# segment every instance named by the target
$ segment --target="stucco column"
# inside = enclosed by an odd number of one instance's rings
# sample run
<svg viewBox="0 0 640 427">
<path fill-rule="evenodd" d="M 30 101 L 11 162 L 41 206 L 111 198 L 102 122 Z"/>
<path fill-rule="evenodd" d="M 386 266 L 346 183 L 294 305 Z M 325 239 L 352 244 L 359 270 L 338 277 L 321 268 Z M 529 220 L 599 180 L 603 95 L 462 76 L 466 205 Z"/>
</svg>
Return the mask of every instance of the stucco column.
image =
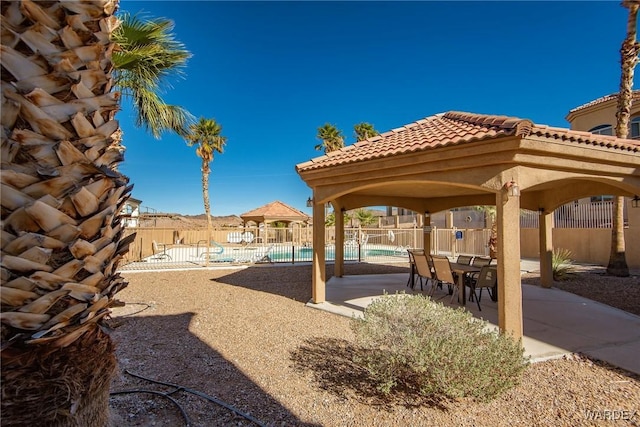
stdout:
<svg viewBox="0 0 640 427">
<path fill-rule="evenodd" d="M 553 246 L 552 232 L 554 221 L 553 212 L 549 213 L 541 212 L 539 215 L 539 240 L 540 262 L 540 275 L 542 287 L 548 288 L 552 287 L 553 283 L 552 258 Z"/>
<path fill-rule="evenodd" d="M 520 265 L 520 238 L 519 197 L 509 197 L 504 189 L 496 195 L 498 239 L 498 317 L 500 331 L 511 335 L 518 340 L 523 334 L 522 300 Z"/>
<path fill-rule="evenodd" d="M 423 246 L 425 254 L 431 254 L 431 219 L 429 213 L 424 213 L 423 236 Z"/>
<path fill-rule="evenodd" d="M 325 271 L 325 210 L 324 203 L 314 203 L 313 208 L 313 247 L 312 280 L 312 299 L 314 303 L 320 303 L 325 302 L 326 297 L 325 288 L 325 282 L 326 278 Z"/>
<path fill-rule="evenodd" d="M 344 273 L 344 213 L 342 209 L 338 205 L 334 205 L 335 219 L 335 254 L 334 275 L 337 277 L 342 277 Z"/>
</svg>

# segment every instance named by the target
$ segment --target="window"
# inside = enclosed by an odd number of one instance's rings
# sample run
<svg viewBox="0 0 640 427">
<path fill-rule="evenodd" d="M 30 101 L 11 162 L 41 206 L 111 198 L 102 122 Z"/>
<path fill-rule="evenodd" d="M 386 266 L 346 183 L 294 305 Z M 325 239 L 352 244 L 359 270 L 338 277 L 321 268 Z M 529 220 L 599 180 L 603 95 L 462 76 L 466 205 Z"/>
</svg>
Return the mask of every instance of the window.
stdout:
<svg viewBox="0 0 640 427">
<path fill-rule="evenodd" d="M 630 122 L 629 129 L 629 137 L 633 139 L 640 139 L 640 116 L 636 116 L 638 117 L 633 117 Z"/>
<path fill-rule="evenodd" d="M 589 132 L 600 135 L 613 135 L 613 129 L 611 125 L 607 124 L 602 124 L 604 125 L 599 125 L 589 130 Z"/>
</svg>

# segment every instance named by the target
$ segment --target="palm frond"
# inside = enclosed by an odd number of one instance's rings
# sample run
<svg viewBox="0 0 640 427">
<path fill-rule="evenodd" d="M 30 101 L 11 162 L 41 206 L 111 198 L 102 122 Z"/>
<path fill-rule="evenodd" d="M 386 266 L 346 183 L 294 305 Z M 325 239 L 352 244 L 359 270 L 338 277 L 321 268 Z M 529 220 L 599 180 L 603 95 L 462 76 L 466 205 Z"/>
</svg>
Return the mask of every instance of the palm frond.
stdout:
<svg viewBox="0 0 640 427">
<path fill-rule="evenodd" d="M 174 25 L 171 20 L 160 18 L 143 19 L 136 15 L 125 13 L 120 16 L 120 24 L 112 35 L 112 40 L 118 45 L 112 56 L 114 67 L 113 75 L 115 84 L 126 98 L 130 98 L 136 110 L 136 127 L 143 127 L 157 139 L 164 131 L 172 131 L 181 136 L 187 135 L 189 126 L 196 120 L 189 112 L 180 106 L 167 105 L 158 94 L 170 86 L 168 78 L 174 76 L 183 77 L 182 69 L 191 55 L 184 45 L 175 39 L 172 32 Z"/>
<path fill-rule="evenodd" d="M 365 122 L 354 125 L 354 133 L 357 141 L 362 141 L 375 136 L 379 134 L 372 124 Z"/>
<path fill-rule="evenodd" d="M 317 129 L 317 139 L 323 143 L 315 146 L 316 150 L 324 149 L 325 153 L 332 152 L 344 147 L 344 137 L 341 130 L 340 130 L 335 126 L 329 123 L 325 124 Z"/>
<path fill-rule="evenodd" d="M 141 87 L 132 94 L 134 106 L 136 107 L 136 126 L 143 127 L 151 133 L 154 137 L 159 138 L 163 131 L 171 130 L 181 136 L 187 135 L 189 126 L 194 122 L 194 117 L 186 110 L 180 106 L 170 105 L 166 104 L 159 96 L 156 92 Z"/>
<path fill-rule="evenodd" d="M 215 121 L 215 119 L 208 119 L 201 117 L 198 122 L 191 125 L 188 133 L 184 136 L 188 146 L 192 146 L 197 145 L 196 154 L 200 157 L 212 160 L 215 152 L 223 153 L 224 146 L 226 143 L 227 138 L 221 135 L 222 126 Z"/>
</svg>

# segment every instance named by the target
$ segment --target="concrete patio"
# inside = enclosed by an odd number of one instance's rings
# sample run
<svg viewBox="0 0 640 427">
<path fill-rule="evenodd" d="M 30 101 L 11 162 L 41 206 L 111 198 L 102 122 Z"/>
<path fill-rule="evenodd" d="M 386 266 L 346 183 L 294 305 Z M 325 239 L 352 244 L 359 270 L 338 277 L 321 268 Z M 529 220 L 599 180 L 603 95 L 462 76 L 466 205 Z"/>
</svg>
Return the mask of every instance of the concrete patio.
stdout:
<svg viewBox="0 0 640 427">
<path fill-rule="evenodd" d="M 567 354 L 579 352 L 640 375 L 640 317 L 630 313 L 554 288 L 547 289 L 531 285 L 522 285 L 524 325 L 524 335 L 523 342 L 526 355 L 530 356 L 532 361 L 540 361 L 560 357 Z M 359 275 L 329 278 L 326 285 L 326 302 L 318 304 L 308 302 L 308 306 L 349 317 L 362 315 L 363 309 L 374 299 L 386 293 L 393 294 L 397 292 L 420 293 L 419 285 L 414 292 L 407 286 L 408 274 L 387 274 L 383 275 Z M 482 318 L 497 328 L 498 318 L 497 304 L 491 300 L 485 290 L 481 302 L 482 311 L 478 311 L 477 303 L 467 301 L 465 306 L 475 317 Z M 433 298 L 445 304 L 450 304 L 450 298 L 438 289 Z M 455 301 L 451 307 L 460 307 Z"/>
</svg>

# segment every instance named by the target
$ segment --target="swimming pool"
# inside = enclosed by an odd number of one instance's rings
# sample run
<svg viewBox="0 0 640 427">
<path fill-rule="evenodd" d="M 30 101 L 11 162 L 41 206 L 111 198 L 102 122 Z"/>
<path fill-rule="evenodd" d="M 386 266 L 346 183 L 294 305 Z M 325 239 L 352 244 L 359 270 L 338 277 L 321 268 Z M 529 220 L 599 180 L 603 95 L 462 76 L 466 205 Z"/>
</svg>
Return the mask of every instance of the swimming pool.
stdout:
<svg viewBox="0 0 640 427">
<path fill-rule="evenodd" d="M 344 250 L 344 260 L 353 261 L 369 259 L 377 257 L 407 257 L 406 248 L 396 247 L 383 247 L 382 245 L 374 247 L 366 245 L 360 247 L 356 246 L 345 245 Z M 269 256 L 273 262 L 308 262 L 312 261 L 313 253 L 313 249 L 308 247 L 277 246 L 270 252 Z M 325 259 L 328 261 L 335 261 L 335 246 L 331 245 L 325 246 Z"/>
<path fill-rule="evenodd" d="M 153 268 L 184 268 L 215 264 L 222 265 L 228 263 L 234 264 L 267 262 L 278 263 L 292 263 L 311 262 L 313 258 L 313 248 L 306 246 L 276 245 L 266 245 L 228 246 L 217 245 L 208 248 L 197 245 L 178 245 L 166 248 L 163 252 L 145 258 L 139 261 L 130 262 L 122 265 L 121 269 L 131 270 Z M 346 244 L 344 248 L 344 260 L 349 261 L 383 261 L 400 262 L 408 259 L 406 247 L 398 246 L 363 244 L 359 246 Z M 325 245 L 325 261 L 335 261 L 335 245 Z"/>
</svg>

